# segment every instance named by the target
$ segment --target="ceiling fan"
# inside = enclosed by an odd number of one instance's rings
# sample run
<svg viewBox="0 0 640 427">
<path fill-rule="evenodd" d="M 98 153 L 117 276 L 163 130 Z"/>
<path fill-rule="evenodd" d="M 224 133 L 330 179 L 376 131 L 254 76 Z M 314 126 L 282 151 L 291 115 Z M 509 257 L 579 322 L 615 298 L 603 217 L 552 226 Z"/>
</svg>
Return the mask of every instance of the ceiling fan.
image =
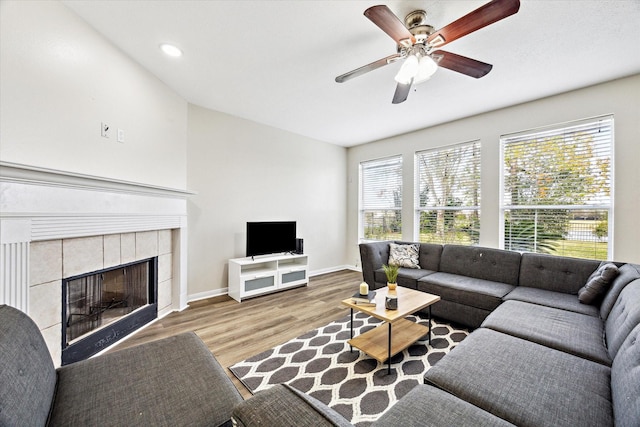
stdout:
<svg viewBox="0 0 640 427">
<path fill-rule="evenodd" d="M 413 11 L 406 16 L 404 24 L 386 5 L 373 6 L 365 10 L 364 15 L 397 42 L 397 53 L 350 71 L 335 78 L 336 82 L 341 83 L 386 65 L 402 60 L 404 61 L 395 79 L 397 84 L 392 103 L 397 104 L 406 100 L 412 85 L 428 80 L 440 66 L 475 78 L 482 77 L 491 71 L 492 65 L 463 56 L 438 49 L 453 41 L 514 14 L 518 12 L 520 5 L 519 0 L 493 0 L 477 9 L 436 31 L 426 23 L 426 12 L 422 10 Z"/>
</svg>

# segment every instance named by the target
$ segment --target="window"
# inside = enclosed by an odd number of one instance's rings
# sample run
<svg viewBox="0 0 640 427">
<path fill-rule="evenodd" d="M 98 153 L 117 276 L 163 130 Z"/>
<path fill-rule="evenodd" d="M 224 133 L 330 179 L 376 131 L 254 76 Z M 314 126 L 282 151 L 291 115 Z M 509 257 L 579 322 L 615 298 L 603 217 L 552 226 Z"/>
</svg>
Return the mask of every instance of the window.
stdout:
<svg viewBox="0 0 640 427">
<path fill-rule="evenodd" d="M 422 242 L 435 243 L 451 243 L 467 245 L 477 244 L 479 240 L 480 212 L 480 141 L 468 143 L 416 153 L 416 170 L 418 182 L 416 186 L 416 219 L 419 225 L 415 228 L 419 231 L 418 241 Z"/>
<path fill-rule="evenodd" d="M 600 259 L 610 259 L 611 215 L 613 131 L 613 118 L 609 116 L 576 122 L 560 127 L 553 127 L 503 136 L 501 140 L 503 164 L 502 179 L 502 236 L 505 249 L 545 253 L 567 256 Z"/>
<path fill-rule="evenodd" d="M 399 240 L 402 236 L 402 223 L 401 219 L 402 201 L 402 156 L 396 156 L 378 160 L 363 162 L 360 165 L 360 238 L 367 240 Z"/>
</svg>

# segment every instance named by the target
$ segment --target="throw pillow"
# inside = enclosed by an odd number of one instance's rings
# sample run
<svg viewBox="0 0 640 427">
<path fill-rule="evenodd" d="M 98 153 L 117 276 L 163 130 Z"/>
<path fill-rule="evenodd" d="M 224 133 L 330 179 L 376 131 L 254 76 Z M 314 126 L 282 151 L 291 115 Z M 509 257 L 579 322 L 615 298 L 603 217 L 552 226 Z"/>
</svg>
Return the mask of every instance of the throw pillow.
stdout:
<svg viewBox="0 0 640 427">
<path fill-rule="evenodd" d="M 596 271 L 593 272 L 585 284 L 578 292 L 579 301 L 584 304 L 595 304 L 599 299 L 607 290 L 611 281 L 619 274 L 618 268 L 612 263 L 605 263 L 603 262 Z"/>
<path fill-rule="evenodd" d="M 419 244 L 413 244 L 401 245 L 393 243 L 390 243 L 390 253 L 388 263 L 390 265 L 395 265 L 408 268 L 419 269 Z"/>
</svg>

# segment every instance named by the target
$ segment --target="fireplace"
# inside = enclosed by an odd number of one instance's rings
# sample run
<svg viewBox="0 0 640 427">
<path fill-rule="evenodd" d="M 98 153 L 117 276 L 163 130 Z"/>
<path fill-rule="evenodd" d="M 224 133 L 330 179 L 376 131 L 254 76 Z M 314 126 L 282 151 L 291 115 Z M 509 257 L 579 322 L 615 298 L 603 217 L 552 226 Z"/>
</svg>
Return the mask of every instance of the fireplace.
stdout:
<svg viewBox="0 0 640 427">
<path fill-rule="evenodd" d="M 62 347 L 84 342 L 84 331 L 69 342 L 61 337 L 66 330 L 66 317 L 63 313 L 62 280 L 76 277 L 87 272 L 95 272 L 157 257 L 156 264 L 150 270 L 154 275 L 152 283 L 157 283 L 154 296 L 148 298 L 149 302 L 131 313 L 158 311 L 147 317 L 162 318 L 170 313 L 187 307 L 187 199 L 190 191 L 79 174 L 0 161 L 0 273 L 0 304 L 8 304 L 25 312 L 33 319 L 42 333 L 56 367 L 62 366 Z M 105 325 L 98 328 L 113 332 L 101 338 L 98 348 L 104 348 L 124 333 L 112 331 L 112 324 Z"/>
<path fill-rule="evenodd" d="M 85 359 L 101 351 L 157 317 L 157 293 L 158 257 L 153 257 L 123 265 L 63 279 L 62 284 L 62 365 Z"/>
</svg>

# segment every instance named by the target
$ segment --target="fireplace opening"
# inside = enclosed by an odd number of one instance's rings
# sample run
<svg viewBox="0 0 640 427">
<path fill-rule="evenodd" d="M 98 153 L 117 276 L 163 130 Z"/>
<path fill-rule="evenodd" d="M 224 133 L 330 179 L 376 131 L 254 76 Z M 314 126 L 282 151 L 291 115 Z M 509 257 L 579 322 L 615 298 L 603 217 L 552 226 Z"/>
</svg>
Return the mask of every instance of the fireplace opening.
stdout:
<svg viewBox="0 0 640 427">
<path fill-rule="evenodd" d="M 62 344 L 62 365 L 85 359 L 101 351 L 157 317 L 157 257 L 69 278 L 63 280 L 63 305 Z"/>
</svg>

